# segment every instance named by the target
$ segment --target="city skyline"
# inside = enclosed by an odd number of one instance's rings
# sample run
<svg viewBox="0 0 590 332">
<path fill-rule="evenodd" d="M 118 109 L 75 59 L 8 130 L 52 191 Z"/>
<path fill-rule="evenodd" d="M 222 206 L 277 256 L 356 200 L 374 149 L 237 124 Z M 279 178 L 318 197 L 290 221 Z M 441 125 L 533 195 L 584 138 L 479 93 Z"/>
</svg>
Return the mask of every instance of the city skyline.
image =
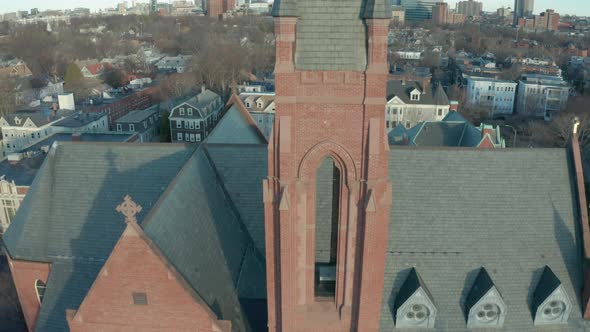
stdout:
<svg viewBox="0 0 590 332">
<path fill-rule="evenodd" d="M 72 9 L 78 7 L 89 8 L 93 11 L 106 8 L 114 8 L 123 1 L 119 0 L 108 0 L 99 2 L 92 0 L 62 0 L 58 3 L 52 3 L 48 6 L 47 0 L 24 0 L 19 2 L 14 2 L 3 4 L 0 13 L 14 12 L 18 10 L 24 11 L 28 11 L 32 8 L 39 8 L 40 10 L 57 9 Z M 538 13 L 548 9 L 553 9 L 557 12 L 563 15 L 568 14 L 575 14 L 579 16 L 590 16 L 590 3 L 582 4 L 577 0 L 564 0 L 559 2 L 557 7 L 554 0 L 536 0 L 534 13 Z M 501 7 L 514 7 L 514 0 L 483 0 L 484 11 L 492 12 Z M 461 0 L 451 0 L 447 1 L 450 7 L 454 8 L 456 3 Z M 137 0 L 138 3 L 148 3 L 148 0 Z M 164 3 L 172 2 L 172 0 L 158 1 Z M 127 1 L 130 5 L 132 1 Z"/>
</svg>

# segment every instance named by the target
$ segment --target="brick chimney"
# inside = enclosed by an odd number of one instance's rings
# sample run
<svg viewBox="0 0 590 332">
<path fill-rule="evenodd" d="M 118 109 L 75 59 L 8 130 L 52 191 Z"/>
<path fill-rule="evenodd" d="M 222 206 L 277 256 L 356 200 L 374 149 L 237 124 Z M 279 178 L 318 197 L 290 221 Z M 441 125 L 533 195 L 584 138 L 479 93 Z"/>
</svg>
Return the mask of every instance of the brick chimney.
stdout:
<svg viewBox="0 0 590 332">
<path fill-rule="evenodd" d="M 73 142 L 78 142 L 82 141 L 82 134 L 80 133 L 76 133 L 72 134 L 72 138 L 71 136 Z"/>
</svg>

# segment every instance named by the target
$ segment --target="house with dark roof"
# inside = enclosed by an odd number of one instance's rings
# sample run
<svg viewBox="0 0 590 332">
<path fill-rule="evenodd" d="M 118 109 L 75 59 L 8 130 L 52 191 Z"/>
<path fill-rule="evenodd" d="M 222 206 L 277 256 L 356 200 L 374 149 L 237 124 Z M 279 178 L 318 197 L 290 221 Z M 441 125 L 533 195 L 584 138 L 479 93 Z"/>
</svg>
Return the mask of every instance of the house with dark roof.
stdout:
<svg viewBox="0 0 590 332">
<path fill-rule="evenodd" d="M 466 147 L 489 148 L 505 148 L 506 144 L 504 139 L 501 135 L 501 128 L 490 125 L 482 124 L 478 127 L 474 126 L 457 112 L 451 112 L 441 121 L 431 121 L 423 122 L 409 129 L 400 124 L 388 134 L 390 145 L 400 145 L 430 147 Z"/>
<path fill-rule="evenodd" d="M 138 134 L 138 138 L 139 142 L 150 142 L 157 136 L 160 123 L 159 122 L 159 105 L 155 105 L 143 110 L 132 111 L 126 115 L 120 118 L 116 122 L 116 128 L 117 132 L 121 132 L 134 133 Z"/>
<path fill-rule="evenodd" d="M 202 144 L 59 143 L 50 150 L 3 241 L 28 328 L 32 331 L 247 331 L 295 332 L 346 331 L 581 331 L 590 329 L 589 283 L 590 231 L 578 135 L 579 125 L 575 123 L 569 147 L 552 149 L 479 149 L 471 147 L 425 147 L 388 145 L 385 127 L 387 44 L 391 10 L 387 0 L 280 0 L 273 5 L 277 38 L 276 121 L 268 142 L 238 98 L 232 97 L 220 122 Z M 336 32 L 326 37 L 320 32 L 336 27 Z"/>
<path fill-rule="evenodd" d="M 224 106 L 220 96 L 212 91 L 202 87 L 199 93 L 181 100 L 177 105 L 172 108 L 169 118 L 170 122 L 171 138 L 173 143 L 184 142 L 192 143 L 203 141 L 209 134 L 221 117 Z"/>
<path fill-rule="evenodd" d="M 417 81 L 393 80 L 388 80 L 387 86 L 386 125 L 387 131 L 393 130 L 399 123 L 407 128 L 411 128 L 421 122 L 428 121 L 440 121 L 450 112 L 450 102 L 448 97 L 441 85 L 434 87 L 429 85 L 425 86 Z"/>
</svg>

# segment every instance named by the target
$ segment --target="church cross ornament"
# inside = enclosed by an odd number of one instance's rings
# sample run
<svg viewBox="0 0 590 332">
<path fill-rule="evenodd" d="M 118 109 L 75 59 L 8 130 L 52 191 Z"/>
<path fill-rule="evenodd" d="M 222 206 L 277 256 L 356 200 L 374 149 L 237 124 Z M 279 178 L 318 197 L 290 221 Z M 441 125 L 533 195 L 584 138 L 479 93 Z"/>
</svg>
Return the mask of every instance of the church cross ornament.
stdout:
<svg viewBox="0 0 590 332">
<path fill-rule="evenodd" d="M 129 195 L 126 195 L 123 202 L 117 206 L 116 211 L 124 215 L 126 224 L 131 222 L 137 223 L 136 215 L 142 211 L 142 207 L 133 201 Z"/>
</svg>

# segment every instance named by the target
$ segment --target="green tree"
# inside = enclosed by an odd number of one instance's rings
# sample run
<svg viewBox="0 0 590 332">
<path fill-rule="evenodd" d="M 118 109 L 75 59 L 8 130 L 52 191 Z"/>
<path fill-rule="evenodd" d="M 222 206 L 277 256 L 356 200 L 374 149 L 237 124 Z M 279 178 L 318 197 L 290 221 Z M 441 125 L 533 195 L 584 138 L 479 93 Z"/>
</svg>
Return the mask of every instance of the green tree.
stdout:
<svg viewBox="0 0 590 332">
<path fill-rule="evenodd" d="M 160 138 L 161 142 L 171 142 L 170 122 L 169 118 L 170 116 L 170 112 L 166 111 L 162 116 L 160 122 Z"/>
<path fill-rule="evenodd" d="M 80 69 L 76 64 L 72 63 L 68 66 L 66 73 L 65 80 L 65 84 L 69 86 L 71 85 L 73 86 L 80 83 L 80 81 L 84 79 L 84 77 Z"/>
</svg>

